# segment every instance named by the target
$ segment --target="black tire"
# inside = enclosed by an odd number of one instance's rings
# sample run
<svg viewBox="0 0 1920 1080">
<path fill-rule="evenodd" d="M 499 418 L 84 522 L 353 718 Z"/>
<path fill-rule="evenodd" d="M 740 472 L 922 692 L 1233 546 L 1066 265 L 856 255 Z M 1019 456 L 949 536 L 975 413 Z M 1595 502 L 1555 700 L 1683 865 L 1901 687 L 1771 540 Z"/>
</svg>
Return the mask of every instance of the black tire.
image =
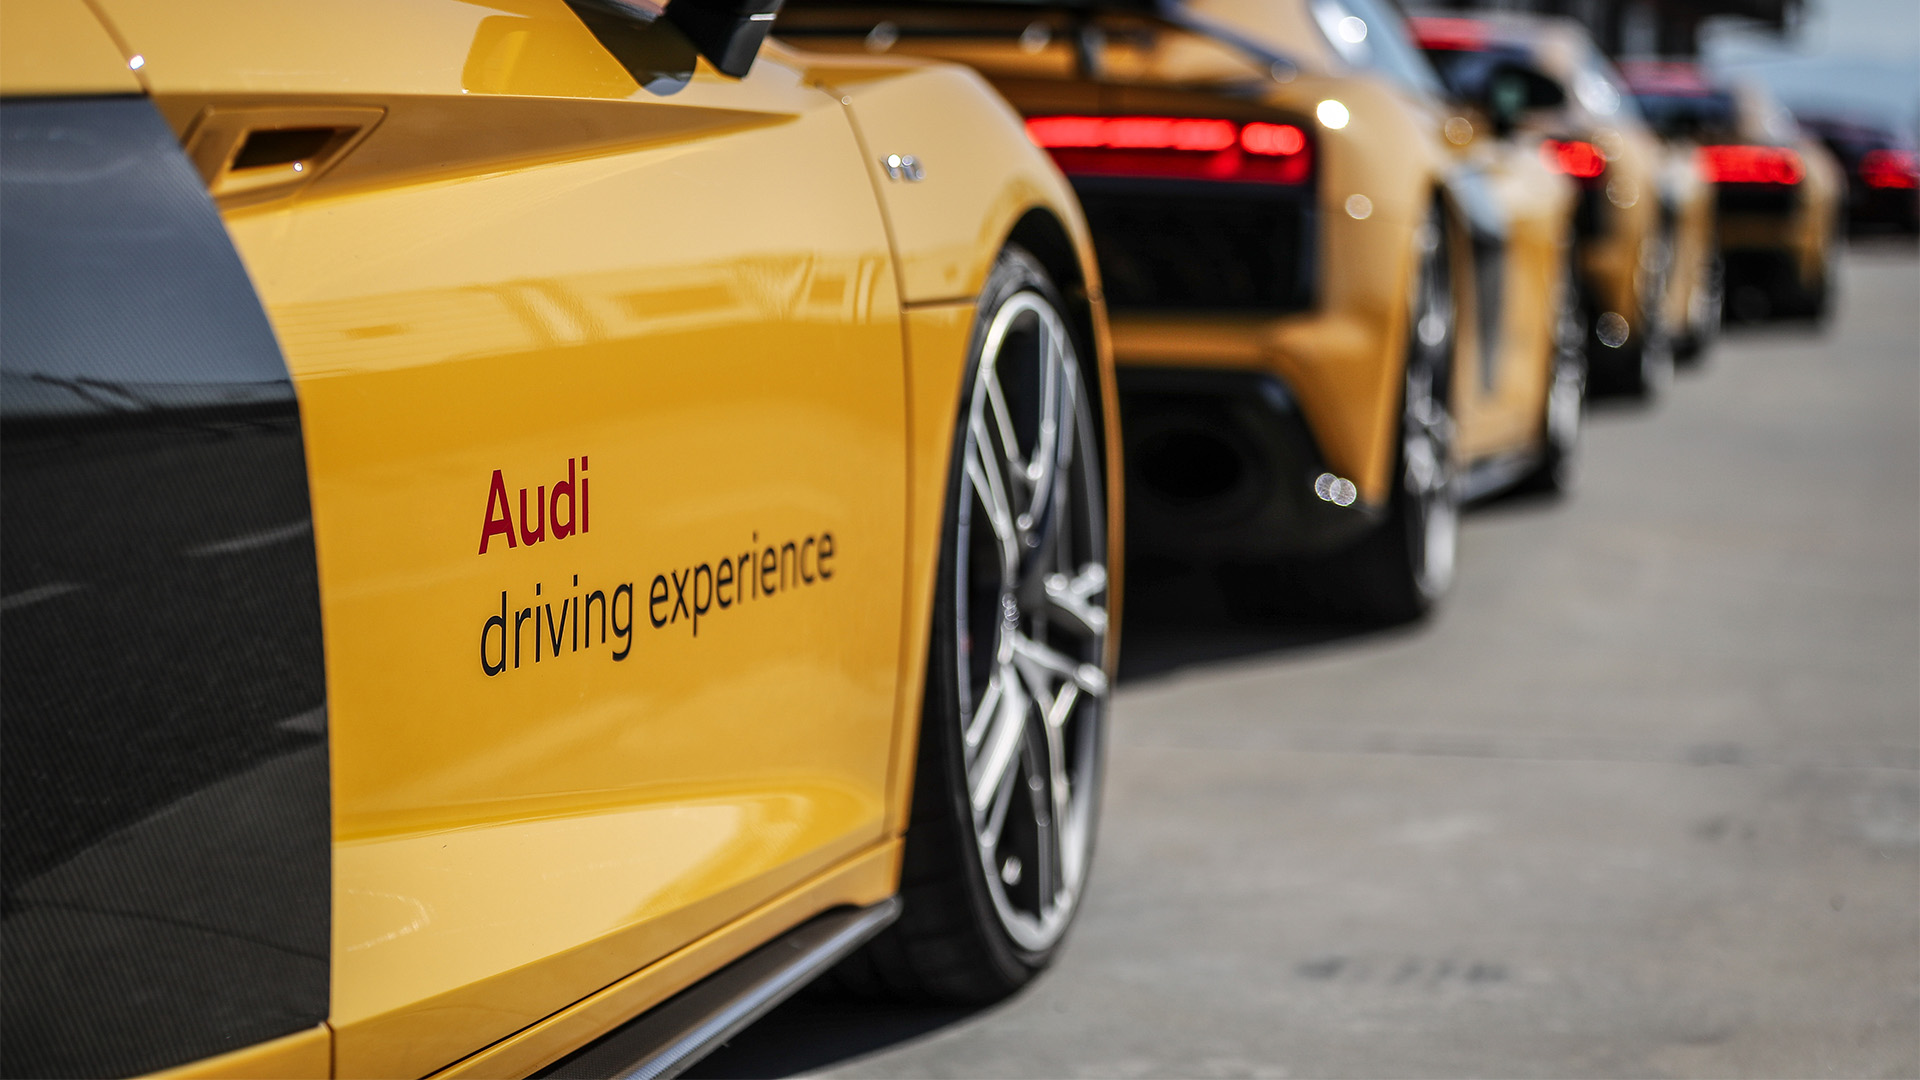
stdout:
<svg viewBox="0 0 1920 1080">
<path fill-rule="evenodd" d="M 1670 341 L 1663 336 L 1630 339 L 1622 346 L 1609 346 L 1603 337 L 1605 322 L 1611 313 L 1602 313 L 1590 324 L 1598 328 L 1588 337 L 1597 346 L 1588 350 L 1589 368 L 1598 387 L 1610 392 L 1650 402 L 1661 398 L 1674 379 L 1675 361 Z"/>
<path fill-rule="evenodd" d="M 1688 313 L 1688 329 L 1675 340 L 1675 359 L 1690 365 L 1698 365 L 1717 339 L 1725 317 L 1726 272 L 1724 259 L 1716 252 L 1703 272 L 1703 280 L 1698 283 Z"/>
<path fill-rule="evenodd" d="M 1830 279 L 1826 274 L 1822 274 L 1808 289 L 1802 298 L 1801 309 L 1805 318 L 1817 324 L 1825 324 L 1831 312 L 1832 290 Z"/>
<path fill-rule="evenodd" d="M 950 472 L 913 795 L 902 870 L 901 919 L 838 968 L 836 981 L 857 993 L 962 1003 L 997 1001 L 1023 986 L 1056 956 L 1083 893 L 1098 816 L 1109 668 L 1106 659 L 1106 482 L 1092 396 L 1059 294 L 1036 259 L 1011 246 L 998 259 L 980 297 Z M 1042 417 L 1054 420 L 1051 444 Z"/>
<path fill-rule="evenodd" d="M 1810 281 L 1797 285 L 1791 299 L 1791 310 L 1796 318 L 1821 326 L 1827 321 L 1832 307 L 1832 269 L 1831 242 L 1822 256 L 1821 263 Z"/>
<path fill-rule="evenodd" d="M 1635 285 L 1638 327 L 1631 327 L 1624 345 L 1611 342 L 1605 325 L 1610 318 L 1620 318 L 1603 313 L 1589 323 L 1593 331 L 1590 340 L 1601 349 L 1612 352 L 1610 368 L 1615 374 L 1617 391 L 1650 402 L 1664 395 L 1675 375 L 1675 357 L 1671 332 L 1665 324 L 1661 308 L 1673 259 L 1674 242 L 1668 227 L 1663 224 L 1655 235 L 1652 251 L 1643 251 Z M 1589 351 L 1590 372 L 1596 356 Z"/>
<path fill-rule="evenodd" d="M 1846 235 L 1843 210 L 1830 225 L 1820 249 L 1818 262 L 1809 280 L 1796 281 L 1795 312 L 1799 317 L 1814 324 L 1816 328 L 1824 327 L 1832 312 L 1834 304 L 1836 260 L 1835 249 Z"/>
<path fill-rule="evenodd" d="M 1579 300 L 1574 269 L 1570 261 L 1556 296 L 1556 316 L 1552 363 L 1542 409 L 1542 437 L 1540 462 L 1522 484 L 1522 489 L 1563 495 L 1577 486 L 1580 443 L 1583 429 L 1587 379 L 1587 360 L 1584 345 L 1588 332 L 1584 319 L 1585 306 Z"/>
</svg>

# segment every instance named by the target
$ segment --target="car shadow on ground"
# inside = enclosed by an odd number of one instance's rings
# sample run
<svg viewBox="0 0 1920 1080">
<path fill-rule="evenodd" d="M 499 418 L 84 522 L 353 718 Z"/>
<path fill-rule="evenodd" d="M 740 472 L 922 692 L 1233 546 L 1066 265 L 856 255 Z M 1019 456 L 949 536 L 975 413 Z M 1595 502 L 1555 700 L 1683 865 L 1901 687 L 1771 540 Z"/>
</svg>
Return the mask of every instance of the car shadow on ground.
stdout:
<svg viewBox="0 0 1920 1080">
<path fill-rule="evenodd" d="M 1326 622 L 1307 616 L 1251 617 L 1235 611 L 1223 592 L 1222 575 L 1205 567 L 1143 558 L 1128 566 L 1119 677 L 1122 687 L 1152 680 L 1189 668 L 1296 652 L 1383 633 L 1402 632 L 1407 628 L 1356 623 Z"/>
<path fill-rule="evenodd" d="M 1162 677 L 1187 668 L 1296 651 L 1375 633 L 1395 632 L 1396 628 L 1330 625 L 1288 621 L 1250 621 L 1230 614 L 1215 575 L 1204 568 L 1144 559 L 1129 567 L 1120 678 L 1123 686 Z M 812 987 L 779 1006 L 682 1075 L 709 1079 L 783 1077 L 823 1070 L 907 1042 L 921 1040 L 991 1009 L 1019 1006 L 1020 995 L 994 1006 L 970 1007 L 877 1001 L 850 996 L 829 985 Z"/>
<path fill-rule="evenodd" d="M 1205 567 L 1163 560 L 1135 559 L 1128 565 L 1120 678 L 1122 688 L 1147 683 L 1190 669 L 1259 658 L 1269 660 L 1384 636 L 1421 632 L 1424 624 L 1333 623 L 1298 617 L 1251 618 L 1235 612 L 1223 592 L 1223 576 Z M 824 1070 L 908 1042 L 928 1038 L 990 1010 L 1019 1006 L 1020 995 L 993 1006 L 972 1007 L 875 1001 L 849 996 L 829 985 L 811 988 L 785 1002 L 682 1075 L 710 1079 L 783 1077 Z M 1550 496 L 1508 495 L 1474 506 L 1471 513 L 1550 513 L 1557 501 Z"/>
<path fill-rule="evenodd" d="M 984 1008 L 874 1001 L 847 997 L 830 989 L 805 991 L 783 1004 L 681 1075 L 712 1080 L 783 1077 L 820 1070 L 934 1033 L 981 1012 Z"/>
</svg>

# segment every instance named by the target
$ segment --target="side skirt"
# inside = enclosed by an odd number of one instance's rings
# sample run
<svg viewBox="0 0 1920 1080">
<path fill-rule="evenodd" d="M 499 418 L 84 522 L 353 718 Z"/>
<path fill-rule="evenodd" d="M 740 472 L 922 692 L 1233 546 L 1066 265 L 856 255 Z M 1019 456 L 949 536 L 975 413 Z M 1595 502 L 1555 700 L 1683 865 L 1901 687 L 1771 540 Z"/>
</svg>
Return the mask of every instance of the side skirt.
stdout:
<svg viewBox="0 0 1920 1080">
<path fill-rule="evenodd" d="M 1536 448 L 1499 454 L 1476 462 L 1471 465 L 1463 479 L 1462 503 L 1469 503 L 1483 499 L 1512 486 L 1528 476 L 1538 465 L 1541 459 L 1541 451 Z"/>
<path fill-rule="evenodd" d="M 895 896 L 866 908 L 844 908 L 824 913 L 750 953 L 651 1010 L 534 1075 L 559 1080 L 661 1080 L 678 1075 L 836 964 L 895 920 L 903 904 Z"/>
</svg>

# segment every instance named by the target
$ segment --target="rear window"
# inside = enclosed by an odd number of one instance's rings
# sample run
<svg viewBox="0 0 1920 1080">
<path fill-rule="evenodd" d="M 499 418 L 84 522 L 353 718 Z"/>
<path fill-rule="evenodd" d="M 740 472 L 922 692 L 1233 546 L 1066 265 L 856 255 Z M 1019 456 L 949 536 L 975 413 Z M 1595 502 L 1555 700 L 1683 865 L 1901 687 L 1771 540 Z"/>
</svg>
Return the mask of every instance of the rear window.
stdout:
<svg viewBox="0 0 1920 1080">
<path fill-rule="evenodd" d="M 1635 101 L 1650 125 L 1661 135 L 1670 138 L 1689 138 L 1704 141 L 1738 140 L 1739 112 L 1732 94 L 1722 91 L 1708 91 L 1695 94 L 1667 94 L 1653 93 L 1636 95 Z"/>
</svg>

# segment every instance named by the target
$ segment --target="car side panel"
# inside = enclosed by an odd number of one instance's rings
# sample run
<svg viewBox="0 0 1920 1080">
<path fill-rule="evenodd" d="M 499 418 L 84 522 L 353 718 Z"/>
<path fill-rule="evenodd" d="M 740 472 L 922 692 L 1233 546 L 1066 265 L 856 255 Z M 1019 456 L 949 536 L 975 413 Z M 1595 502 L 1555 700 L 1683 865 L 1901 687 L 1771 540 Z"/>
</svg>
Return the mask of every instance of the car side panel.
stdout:
<svg viewBox="0 0 1920 1080">
<path fill-rule="evenodd" d="M 639 971 L 433 1075 L 433 1080 L 530 1075 L 656 1006 L 730 962 L 812 916 L 841 905 L 868 906 L 894 894 L 898 888 L 902 843 L 895 839 L 862 852 Z"/>
<path fill-rule="evenodd" d="M 138 94 L 144 89 L 128 59 L 82 0 L 11 0 L 0 8 L 0 93 L 9 96 L 47 96 L 89 94 Z"/>
<path fill-rule="evenodd" d="M 874 61 L 800 53 L 812 77 L 847 99 L 862 137 L 868 167 L 885 210 L 899 262 L 902 301 L 909 304 L 958 302 L 975 297 L 1013 226 L 1026 211 L 1039 205 L 1052 209 L 1084 255 L 1091 242 L 1071 189 L 1046 157 L 1026 138 L 1023 122 L 975 71 L 953 65 L 894 60 Z M 922 180 L 889 177 L 883 159 L 893 154 L 915 156 L 925 172 Z M 1089 262 L 1080 269 L 1085 281 L 1097 281 L 1097 270 Z M 996 163 L 992 176 L 982 183 L 980 164 Z"/>
<path fill-rule="evenodd" d="M 499 178 L 496 191 L 416 191 L 325 210 L 299 260 L 349 264 L 353 248 L 330 243 L 340 228 L 363 237 L 466 217 L 494 222 L 487 236 L 431 245 L 392 266 L 386 295 L 342 294 L 314 277 L 267 294 L 300 376 L 310 372 L 324 570 L 339 580 L 338 700 L 378 726 L 338 728 L 337 973 L 342 1075 L 440 1063 L 414 1056 L 445 1014 L 463 1016 L 439 1061 L 457 1056 L 476 1027 L 505 1033 L 735 917 L 751 905 L 879 839 L 894 707 L 905 488 L 900 343 L 884 241 L 838 108 L 744 136 Z M 488 511 L 491 469 L 516 477 L 502 492 L 561 479 L 573 455 L 592 452 L 592 526 L 578 545 L 474 555 Z M 640 637 L 603 639 L 571 669 L 520 663 L 520 620 L 544 582 L 594 631 L 594 591 L 607 592 L 606 622 Z M 407 364 L 405 333 L 386 356 L 342 371 L 335 347 L 357 330 L 418 320 L 445 334 L 431 368 Z M 698 215 L 648 214 L 685 196 L 690 175 L 733 219 L 723 231 Z M 757 188 L 759 161 L 788 162 L 777 200 Z M 548 210 L 499 235 L 510 203 Z M 484 663 L 507 664 L 505 619 L 514 619 L 515 666 L 487 677 Z M 389 529 L 407 516 L 430 526 L 398 544 Z M 606 244 L 590 254 L 568 248 L 591 235 Z M 553 193 L 594 193 L 573 207 Z M 699 620 L 710 565 L 709 620 Z"/>
<path fill-rule="evenodd" d="M 1483 158 L 1490 191 L 1505 228 L 1497 252 L 1489 254 L 1503 263 L 1498 278 L 1501 290 L 1491 351 L 1482 356 L 1480 340 L 1460 353 L 1453 384 L 1461 456 L 1465 462 L 1530 448 L 1543 437 L 1544 402 L 1554 360 L 1554 296 L 1565 262 L 1574 190 L 1565 178 L 1546 167 L 1534 141 L 1525 139 L 1514 142 L 1487 142 Z M 1477 303 L 1461 307 L 1463 319 L 1478 308 Z"/>
<path fill-rule="evenodd" d="M 328 635 L 335 794 L 333 1003 L 338 1075 L 420 1075 L 452 1062 L 634 972 L 881 841 L 895 714 L 905 515 L 905 390 L 897 292 L 883 225 L 843 106 L 773 60 L 737 84 L 705 69 L 671 97 L 642 90 L 559 0 L 527 0 L 499 10 L 443 0 L 304 8 L 206 2 L 187 21 L 170 5 L 108 0 L 121 34 L 151 55 L 156 97 L 185 135 L 215 107 L 379 109 L 372 134 L 295 196 L 229 208 L 226 218 L 286 350 L 306 414 Z"/>
<path fill-rule="evenodd" d="M 1674 249 L 1669 285 L 1662 312 L 1665 325 L 1683 333 L 1692 328 L 1696 307 L 1706 302 L 1704 295 L 1716 250 L 1714 246 L 1714 190 L 1696 168 L 1693 145 L 1660 145 L 1660 186 L 1663 202 L 1673 210 Z"/>
<path fill-rule="evenodd" d="M 342 1075 L 439 1063 L 415 1056 L 443 1011 L 462 1018 L 440 1061 L 466 1050 L 467 1029 L 518 1026 L 663 954 L 879 837 L 894 701 L 904 484 L 900 341 L 883 239 L 838 108 L 737 138 L 498 178 L 494 191 L 409 192 L 321 211 L 294 262 L 332 261 L 332 273 L 265 290 L 301 376 L 310 373 L 324 568 L 340 581 L 339 700 L 377 726 L 338 728 L 337 966 Z M 570 459 L 591 452 L 591 527 L 578 546 L 474 554 L 489 513 L 491 470 L 515 476 L 501 491 L 571 480 Z M 354 247 L 330 242 L 342 232 L 364 236 L 469 218 L 494 222 L 487 235 L 432 244 L 391 266 L 384 295 L 337 289 Z M 554 586 L 601 655 L 541 671 L 520 659 L 520 623 L 542 584 Z M 366 326 L 418 325 L 442 336 L 433 365 L 415 365 L 403 333 L 387 353 L 345 366 L 336 346 Z M 684 196 L 690 173 L 734 218 L 722 237 L 699 215 L 648 214 Z M 760 160 L 790 162 L 778 200 L 755 189 Z M 511 203 L 548 210 L 499 235 Z M 396 544 L 390 524 L 410 518 L 428 526 Z M 590 254 L 565 249 L 591 235 L 606 243 Z M 572 207 L 552 194 L 569 190 L 594 196 Z"/>
</svg>

